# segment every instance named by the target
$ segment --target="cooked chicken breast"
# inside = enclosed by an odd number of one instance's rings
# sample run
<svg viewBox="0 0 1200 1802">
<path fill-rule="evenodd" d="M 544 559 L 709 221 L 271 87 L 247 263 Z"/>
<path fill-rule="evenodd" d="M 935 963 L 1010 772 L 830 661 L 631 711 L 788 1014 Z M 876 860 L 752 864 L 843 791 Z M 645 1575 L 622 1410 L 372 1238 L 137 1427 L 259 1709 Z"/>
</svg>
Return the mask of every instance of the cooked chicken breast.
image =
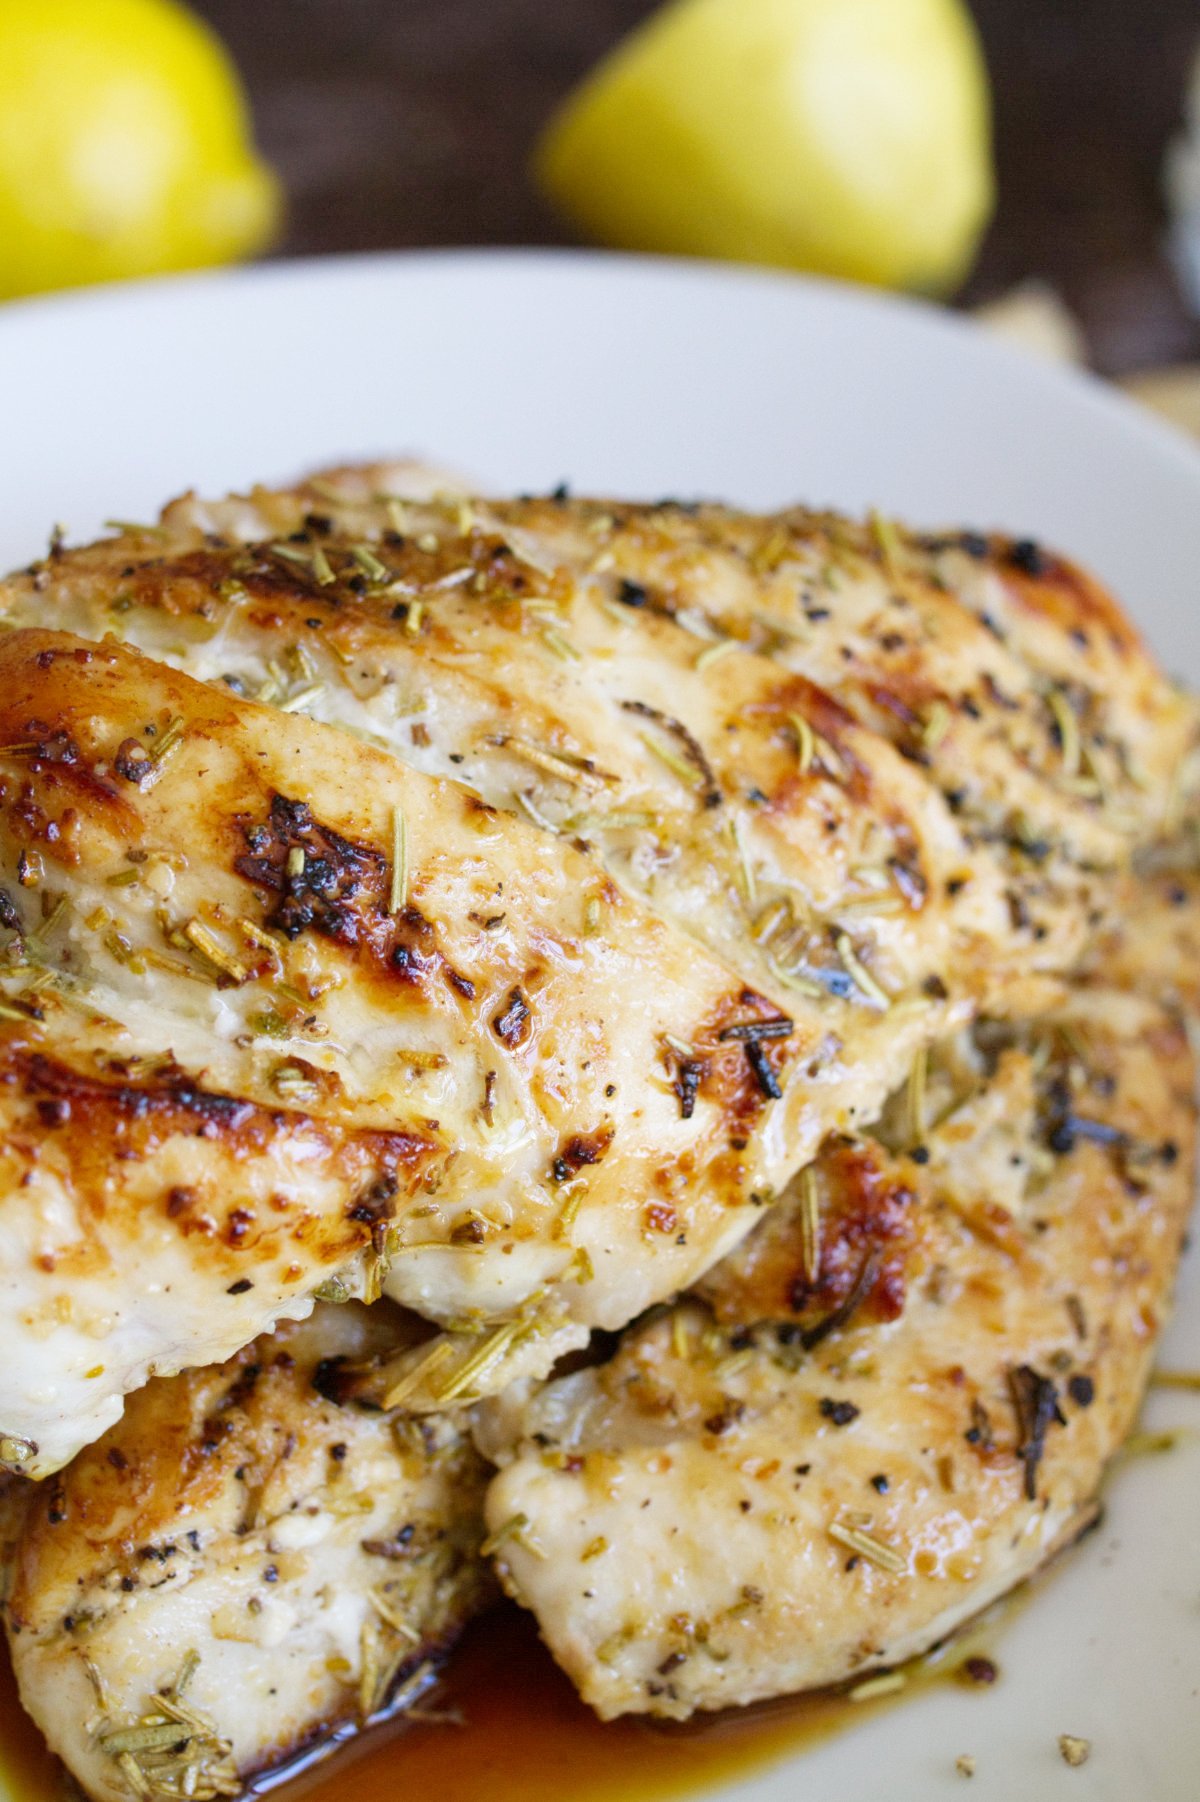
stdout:
<svg viewBox="0 0 1200 1802">
<path fill-rule="evenodd" d="M 540 1370 L 594 1326 L 615 1327 L 693 1280 L 750 1228 L 756 1207 L 833 1131 L 871 1115 L 929 1037 L 974 1010 L 970 982 L 957 986 L 949 905 L 914 903 L 906 986 L 892 997 L 845 943 L 837 983 L 765 992 L 615 884 L 595 855 L 342 733 L 202 685 L 119 646 L 21 629 L 0 639 L 0 864 L 9 880 L 2 898 L 0 1277 L 9 1351 L 0 1380 L 0 1459 L 34 1476 L 56 1468 L 115 1419 L 123 1395 L 151 1375 L 224 1358 L 333 1281 L 338 1294 L 390 1294 L 458 1332 L 438 1347 L 437 1381 L 410 1402 L 462 1401 L 514 1374 L 513 1359 Z M 936 835 L 914 855 L 943 888 Z M 495 1327 L 482 1353 L 473 1328 Z"/>
<path fill-rule="evenodd" d="M 487 1514 L 502 1581 L 535 1615 L 552 1652 L 602 1717 L 640 1711 L 675 1717 L 861 1675 L 920 1653 L 1022 1579 L 1090 1522 L 1101 1472 L 1133 1421 L 1173 1279 L 1193 1181 L 1193 1066 L 1184 1030 L 1155 1005 L 1127 992 L 1081 989 L 1057 1017 L 1029 1030 L 986 1027 L 942 1053 L 889 1113 L 888 1138 L 836 1141 L 748 1240 L 686 1300 L 628 1333 L 611 1362 L 484 1406 L 480 1432 L 489 1456 L 508 1461 L 488 1493 Z"/>
<path fill-rule="evenodd" d="M 1088 955 L 1085 968 L 1093 981 L 1132 987 L 1139 993 L 1154 996 L 1192 1021 L 1200 1020 L 1200 875 L 1192 866 L 1140 869 L 1121 883 L 1113 916 Z"/>
<path fill-rule="evenodd" d="M 485 1469 L 461 1426 L 448 1417 L 389 1415 L 338 1402 L 343 1366 L 412 1337 L 413 1326 L 386 1305 L 368 1309 L 320 1307 L 305 1324 L 281 1327 L 223 1365 L 151 1383 L 133 1399 L 122 1421 L 58 1477 L 29 1489 L 24 1525 L 16 1545 L 5 1619 L 22 1701 L 74 1778 L 96 1802 L 237 1795 L 245 1781 L 341 1728 L 421 1693 L 463 1624 L 491 1594 L 486 1565 L 478 1556 Z"/>
<path fill-rule="evenodd" d="M 802 985 L 844 980 L 835 949 L 842 935 L 886 988 L 911 966 L 905 931 L 920 895 L 926 936 L 936 906 L 952 900 L 956 931 L 986 948 L 998 993 L 1010 980 L 1014 960 L 1055 973 L 1078 957 L 1105 894 L 1095 879 L 1180 812 L 1196 710 L 1167 686 L 1111 602 L 1079 572 L 1038 552 L 1038 580 L 999 550 L 965 564 L 953 594 L 922 543 L 807 514 L 764 519 L 712 509 L 644 508 L 606 503 L 386 500 L 379 490 L 412 481 L 407 468 L 340 471 L 294 490 L 170 506 L 160 526 L 50 558 L 5 586 L 0 605 L 13 623 L 56 623 L 90 638 L 113 632 L 192 674 L 367 735 L 430 773 L 466 778 L 491 802 L 593 843 L 618 878 L 765 986 L 787 974 Z M 920 855 L 932 839 L 958 867 L 948 897 Z M 998 592 L 988 613 L 977 592 L 985 568 Z M 1026 590 L 1054 598 L 1039 613 Z M 995 627 L 1004 597 L 1014 620 Z"/>
<path fill-rule="evenodd" d="M 685 629 L 695 658 L 709 668 L 741 649 L 763 654 L 826 690 L 932 776 L 973 840 L 1005 872 L 1016 932 L 1030 932 L 1052 966 L 1105 898 L 1094 873 L 1124 860 L 1131 845 L 1173 831 L 1197 792 L 1197 706 L 1167 683 L 1109 594 L 1077 566 L 1031 542 L 968 532 L 921 537 L 876 517 L 866 525 L 801 510 L 761 517 L 716 507 L 536 499 L 475 502 L 435 495 L 428 480 L 415 489 L 425 504 L 392 513 L 407 534 L 453 552 L 485 536 L 529 559 L 575 624 L 578 598 L 616 596 L 628 612 L 671 620 Z M 336 533 L 378 533 L 387 490 L 412 488 L 411 467 L 338 470 L 295 491 L 256 490 L 251 498 L 213 505 L 184 501 L 164 514 L 167 545 L 188 525 L 243 539 L 306 529 L 309 516 Z M 507 587 L 476 566 L 475 584 L 491 601 Z M 61 595 L 64 577 L 45 567 L 32 578 Z M 428 598 L 418 567 L 405 571 L 419 597 Z"/>
</svg>

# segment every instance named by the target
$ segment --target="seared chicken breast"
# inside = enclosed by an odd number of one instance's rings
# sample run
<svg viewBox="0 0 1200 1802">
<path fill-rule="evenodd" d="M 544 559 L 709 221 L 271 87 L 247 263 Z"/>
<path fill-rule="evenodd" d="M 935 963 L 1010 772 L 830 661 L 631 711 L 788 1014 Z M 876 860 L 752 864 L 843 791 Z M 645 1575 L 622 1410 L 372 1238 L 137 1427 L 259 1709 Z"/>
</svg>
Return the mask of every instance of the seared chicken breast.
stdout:
<svg viewBox="0 0 1200 1802">
<path fill-rule="evenodd" d="M 372 1308 L 319 1307 L 305 1324 L 280 1327 L 223 1365 L 151 1383 L 134 1397 L 122 1421 L 55 1479 L 30 1485 L 12 1560 L 5 1620 L 22 1701 L 83 1791 L 100 1802 L 237 1795 L 249 1778 L 341 1729 L 422 1693 L 463 1624 L 491 1595 L 486 1563 L 478 1557 L 485 1467 L 469 1442 L 462 1419 L 367 1412 L 340 1399 L 339 1378 L 347 1365 L 412 1338 L 414 1325 L 385 1304 Z"/>
<path fill-rule="evenodd" d="M 628 1333 L 612 1361 L 483 1407 L 480 1443 L 505 1465 L 488 1493 L 487 1514 L 503 1583 L 536 1615 L 543 1637 L 588 1702 L 605 1718 L 632 1711 L 674 1717 L 849 1678 L 904 1661 L 943 1637 L 1034 1570 L 1092 1520 L 1099 1477 L 1134 1418 L 1176 1267 L 1193 1181 L 1193 1064 L 1183 1029 L 1156 1005 L 1124 991 L 1081 989 L 1057 1015 L 1029 1029 L 987 1026 L 940 1054 L 890 1113 L 888 1138 L 835 1141 L 749 1239 L 685 1300 Z"/>
<path fill-rule="evenodd" d="M 541 1368 L 595 1325 L 614 1327 L 694 1279 L 747 1230 L 761 1201 L 834 1129 L 875 1108 L 937 1023 L 965 1009 L 949 989 L 839 1005 L 835 1033 L 822 1001 L 797 993 L 789 1013 L 615 884 L 591 853 L 492 808 L 467 787 L 433 779 L 352 737 L 197 683 L 122 647 L 27 630 L 0 640 L 0 863 L 13 882 L 3 895 L 0 1288 L 9 1337 L 0 1390 L 0 1458 L 32 1476 L 54 1469 L 116 1418 L 122 1395 L 152 1375 L 223 1358 L 282 1317 L 301 1316 L 324 1283 L 343 1294 L 388 1291 L 431 1319 L 468 1328 L 443 1345 L 431 1404 L 465 1399 L 519 1350 Z M 497 1326 L 482 1362 L 473 1328 Z"/>
</svg>

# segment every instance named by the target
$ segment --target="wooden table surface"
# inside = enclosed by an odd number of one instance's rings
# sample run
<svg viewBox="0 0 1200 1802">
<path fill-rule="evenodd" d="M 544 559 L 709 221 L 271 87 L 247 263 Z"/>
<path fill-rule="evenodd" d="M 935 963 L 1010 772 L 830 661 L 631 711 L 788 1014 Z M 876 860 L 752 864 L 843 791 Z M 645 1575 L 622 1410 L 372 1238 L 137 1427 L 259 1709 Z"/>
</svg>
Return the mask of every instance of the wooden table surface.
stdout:
<svg viewBox="0 0 1200 1802">
<path fill-rule="evenodd" d="M 284 178 L 291 201 L 285 253 L 467 244 L 555 244 L 571 240 L 531 187 L 526 174 L 530 145 L 556 102 L 615 40 L 652 9 L 649 0 L 197 0 L 231 47 L 249 84 L 261 144 Z M 985 43 L 995 93 L 1000 205 L 964 299 L 988 300 L 1031 274 L 1052 281 L 1083 320 L 1097 367 L 1114 374 L 1200 354 L 1200 325 L 1182 303 L 1165 249 L 1161 173 L 1165 145 L 1180 126 L 1186 69 L 1200 42 L 1200 0 L 971 0 Z"/>
</svg>

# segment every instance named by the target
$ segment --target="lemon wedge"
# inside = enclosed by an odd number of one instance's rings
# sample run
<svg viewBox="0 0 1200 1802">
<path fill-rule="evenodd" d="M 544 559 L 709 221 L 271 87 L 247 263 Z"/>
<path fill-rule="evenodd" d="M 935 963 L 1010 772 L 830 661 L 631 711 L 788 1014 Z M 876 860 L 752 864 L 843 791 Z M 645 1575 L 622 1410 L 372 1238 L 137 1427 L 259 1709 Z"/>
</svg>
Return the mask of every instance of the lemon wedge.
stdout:
<svg viewBox="0 0 1200 1802">
<path fill-rule="evenodd" d="M 175 0 L 0 0 L 0 296 L 12 296 L 52 288 L 232 260 L 261 248 L 275 232 L 281 211 L 277 182 L 251 148 L 247 112 L 237 75 L 221 44 L 203 24 Z"/>
<path fill-rule="evenodd" d="M 993 203 L 989 94 L 985 67 L 971 20 L 961 0 L 673 0 L 616 48 L 565 104 L 538 147 L 535 170 L 544 191 L 585 235 L 620 247 L 782 265 L 893 287 L 939 293 L 952 289 L 966 272 Z"/>
</svg>

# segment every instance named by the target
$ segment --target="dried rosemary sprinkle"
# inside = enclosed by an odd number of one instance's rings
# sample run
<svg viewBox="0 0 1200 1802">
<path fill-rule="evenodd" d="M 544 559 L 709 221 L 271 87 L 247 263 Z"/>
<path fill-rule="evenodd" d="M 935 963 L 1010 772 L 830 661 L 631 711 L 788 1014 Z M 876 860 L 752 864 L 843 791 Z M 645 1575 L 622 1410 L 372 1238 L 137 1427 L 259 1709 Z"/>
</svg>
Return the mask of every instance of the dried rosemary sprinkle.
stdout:
<svg viewBox="0 0 1200 1802">
<path fill-rule="evenodd" d="M 901 548 L 898 530 L 892 521 L 873 508 L 869 516 L 869 528 L 880 553 L 884 569 L 891 581 L 899 579 Z"/>
<path fill-rule="evenodd" d="M 216 969 L 236 983 L 241 984 L 249 980 L 251 973 L 198 919 L 192 918 L 186 922 L 182 929 L 183 935 L 189 944 Z"/>
<path fill-rule="evenodd" d="M 279 711 L 293 713 L 302 711 L 312 702 L 320 697 L 325 691 L 326 686 L 323 682 L 317 681 L 304 686 L 277 704 Z"/>
<path fill-rule="evenodd" d="M 729 830 L 737 857 L 740 874 L 740 886 L 742 894 L 748 908 L 753 909 L 757 906 L 757 886 L 745 843 L 742 821 L 737 815 L 731 815 L 729 821 Z"/>
<path fill-rule="evenodd" d="M 845 970 L 862 994 L 882 1009 L 889 1010 L 892 1004 L 892 999 L 866 968 L 858 957 L 847 934 L 840 934 L 836 941 L 837 954 Z"/>
<path fill-rule="evenodd" d="M 491 1535 L 480 1545 L 480 1555 L 491 1556 L 511 1540 L 536 1557 L 543 1558 L 547 1555 L 537 1543 L 525 1536 L 530 1523 L 528 1515 L 522 1511 L 511 1516 Z"/>
<path fill-rule="evenodd" d="M 923 1047 L 916 1054 L 910 1073 L 907 1094 L 908 1130 L 911 1144 L 917 1146 L 923 1142 L 926 1128 L 926 1108 L 928 1065 L 928 1049 Z"/>
<path fill-rule="evenodd" d="M 375 553 L 371 546 L 365 543 L 356 543 L 351 548 L 351 555 L 361 571 L 374 583 L 387 583 L 391 578 L 391 573 Z"/>
<path fill-rule="evenodd" d="M 550 626 L 542 627 L 539 636 L 548 649 L 563 661 L 572 662 L 581 660 L 581 653 L 562 632 Z"/>
<path fill-rule="evenodd" d="M 594 793 L 603 790 L 606 784 L 618 780 L 615 776 L 599 769 L 591 759 L 579 754 L 555 750 L 515 736 L 490 741 L 499 747 L 509 750 L 526 762 L 555 777 Z"/>
<path fill-rule="evenodd" d="M 420 1634 L 394 1609 L 384 1591 L 379 1588 L 371 1588 L 367 1593 L 371 1605 L 389 1627 L 413 1644 L 421 1644 Z"/>
<path fill-rule="evenodd" d="M 487 1336 L 450 1376 L 433 1390 L 434 1400 L 443 1405 L 462 1396 L 502 1360 L 528 1329 L 528 1322 L 520 1320 L 514 1320 L 505 1323 Z"/>
<path fill-rule="evenodd" d="M 324 549 L 320 544 L 315 544 L 311 553 L 311 567 L 318 583 L 322 586 L 328 586 L 334 584 L 337 578 Z"/>
<path fill-rule="evenodd" d="M 178 747 L 184 735 L 184 722 L 181 716 L 173 716 L 149 752 L 150 763 L 160 770 L 167 759 Z"/>
<path fill-rule="evenodd" d="M 938 699 L 930 709 L 923 723 L 921 733 L 921 743 L 924 750 L 932 755 L 941 747 L 949 732 L 953 718 L 950 708 L 944 700 Z"/>
<path fill-rule="evenodd" d="M 407 906 L 409 873 L 408 830 L 406 816 L 401 808 L 395 807 L 392 814 L 392 863 L 389 902 L 389 910 L 394 916 Z"/>
<path fill-rule="evenodd" d="M 638 736 L 643 746 L 662 762 L 682 783 L 690 789 L 695 790 L 702 779 L 701 773 L 694 765 L 678 754 L 670 747 L 653 738 L 650 734 L 642 732 Z"/>
<path fill-rule="evenodd" d="M 907 1561 L 902 1554 L 864 1530 L 835 1522 L 828 1525 L 827 1532 L 835 1541 L 892 1574 L 901 1574 L 907 1569 Z"/>
<path fill-rule="evenodd" d="M 1065 777 L 1076 777 L 1079 773 L 1081 757 L 1081 740 L 1077 716 L 1066 695 L 1060 688 L 1052 687 L 1047 691 L 1046 700 L 1052 716 L 1061 752 L 1062 772 Z"/>
<path fill-rule="evenodd" d="M 703 671 L 709 668 L 728 655 L 742 647 L 736 639 L 726 638 L 711 645 L 699 653 L 695 660 L 694 666 L 697 671 Z"/>
<path fill-rule="evenodd" d="M 812 727 L 802 715 L 794 713 L 789 715 L 789 722 L 796 736 L 797 744 L 797 762 L 801 774 L 806 775 L 812 767 L 816 751 L 816 740 Z"/>
<path fill-rule="evenodd" d="M 179 1744 L 187 1735 L 178 1721 L 166 1720 L 118 1729 L 101 1737 L 99 1743 L 101 1750 L 114 1758 L 124 1753 L 138 1753 L 165 1749 Z"/>
<path fill-rule="evenodd" d="M 384 1395 L 382 1404 L 385 1411 L 395 1408 L 416 1391 L 428 1377 L 451 1357 L 453 1348 L 449 1338 L 442 1338 L 434 1341 L 431 1347 L 392 1384 Z"/>
<path fill-rule="evenodd" d="M 801 1257 L 804 1280 L 810 1287 L 819 1280 L 821 1253 L 821 1230 L 820 1199 L 815 1168 L 810 1165 L 801 1171 L 799 1199 L 800 1205 Z"/>
</svg>

